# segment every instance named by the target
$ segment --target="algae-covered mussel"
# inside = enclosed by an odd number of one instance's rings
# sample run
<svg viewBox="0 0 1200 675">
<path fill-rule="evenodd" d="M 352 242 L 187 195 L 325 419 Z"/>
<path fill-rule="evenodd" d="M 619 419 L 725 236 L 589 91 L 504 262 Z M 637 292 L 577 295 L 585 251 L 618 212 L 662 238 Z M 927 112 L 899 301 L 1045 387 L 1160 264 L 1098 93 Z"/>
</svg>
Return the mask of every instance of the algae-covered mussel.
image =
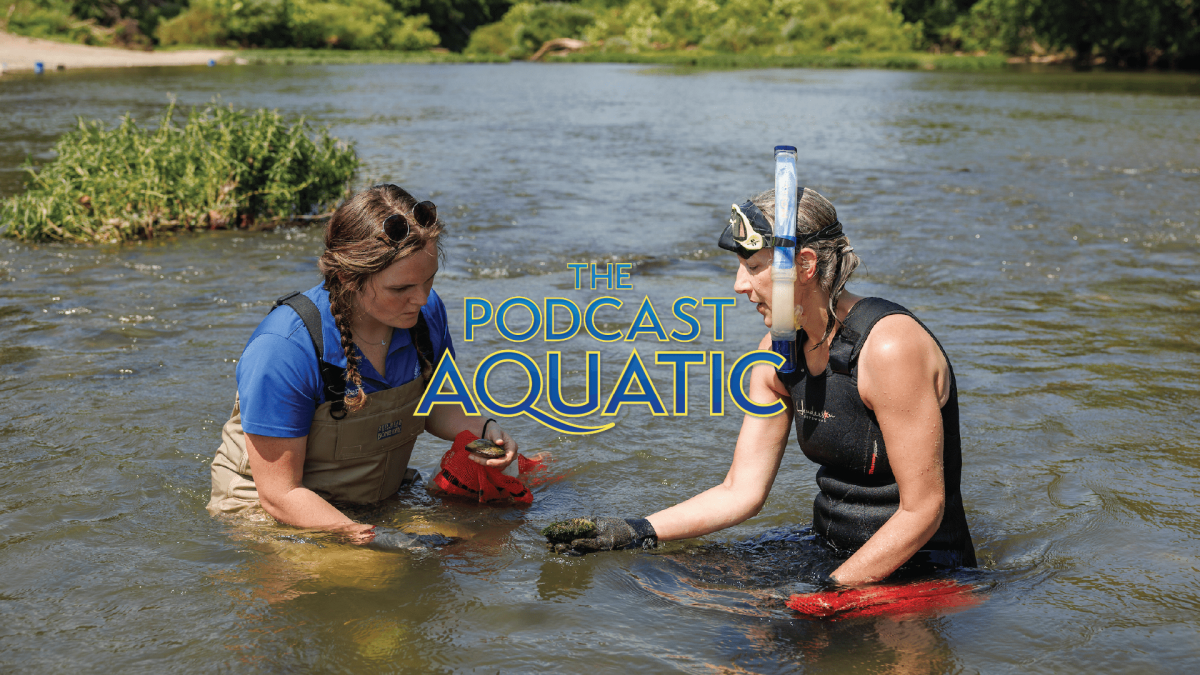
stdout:
<svg viewBox="0 0 1200 675">
<path fill-rule="evenodd" d="M 541 530 L 541 534 L 547 538 L 551 543 L 564 543 L 568 544 L 576 539 L 593 537 L 597 530 L 595 522 L 588 518 L 573 518 L 552 523 Z"/>
<path fill-rule="evenodd" d="M 479 456 L 489 459 L 496 459 L 504 457 L 506 453 L 505 449 L 495 444 L 489 440 L 480 438 L 466 445 L 466 449 L 470 452 Z"/>
</svg>

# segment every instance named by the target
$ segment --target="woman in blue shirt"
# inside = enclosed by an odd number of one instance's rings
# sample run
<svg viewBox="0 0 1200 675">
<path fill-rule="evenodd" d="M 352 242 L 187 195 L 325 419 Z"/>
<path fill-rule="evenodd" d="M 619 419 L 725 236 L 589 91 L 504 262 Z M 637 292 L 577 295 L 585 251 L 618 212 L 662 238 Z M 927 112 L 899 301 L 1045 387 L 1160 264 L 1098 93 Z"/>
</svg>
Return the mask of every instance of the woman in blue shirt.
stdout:
<svg viewBox="0 0 1200 675">
<path fill-rule="evenodd" d="M 432 202 L 419 202 L 396 185 L 378 185 L 356 195 L 339 206 L 326 227 L 325 250 L 318 263 L 325 282 L 305 292 L 283 298 L 252 335 L 237 366 L 238 395 L 213 464 L 210 514 L 244 512 L 259 507 L 280 522 L 294 526 L 344 532 L 360 543 L 372 540 L 373 526 L 353 521 L 334 505 L 376 502 L 393 494 L 416 473 L 406 466 L 417 437 L 424 431 L 449 441 L 464 429 L 493 441 L 508 451 L 503 458 L 490 460 L 472 456 L 473 461 L 503 469 L 516 458 L 517 445 L 494 421 L 468 417 L 458 406 L 436 406 L 426 418 L 413 415 L 435 365 L 446 352 L 454 354 L 444 305 L 431 287 L 438 269 L 439 243 L 443 227 Z"/>
</svg>

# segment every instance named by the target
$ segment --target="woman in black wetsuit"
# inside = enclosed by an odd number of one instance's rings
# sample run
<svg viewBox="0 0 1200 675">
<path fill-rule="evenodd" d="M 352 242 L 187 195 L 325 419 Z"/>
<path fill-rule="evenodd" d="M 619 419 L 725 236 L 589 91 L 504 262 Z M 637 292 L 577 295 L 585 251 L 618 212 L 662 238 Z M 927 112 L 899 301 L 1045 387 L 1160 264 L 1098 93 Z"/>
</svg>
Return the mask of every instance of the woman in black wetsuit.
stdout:
<svg viewBox="0 0 1200 675">
<path fill-rule="evenodd" d="M 836 584 L 852 586 L 884 579 L 907 563 L 946 568 L 976 565 L 960 492 L 961 452 L 956 384 L 951 366 L 937 339 L 905 308 L 880 298 L 864 298 L 843 291 L 859 261 L 842 230 L 832 203 L 812 190 L 800 189 L 797 210 L 795 307 L 777 308 L 770 303 L 774 191 L 765 192 L 735 208 L 718 245 L 740 257 L 734 289 L 750 298 L 770 328 L 775 312 L 794 311 L 799 357 L 796 372 L 783 380 L 774 368 L 763 364 L 752 370 L 746 393 L 760 404 L 781 398 L 788 405 L 786 414 L 744 418 L 730 469 L 723 483 L 686 501 L 642 519 L 594 518 L 598 532 L 557 548 L 584 551 L 654 545 L 656 541 L 696 537 L 735 525 L 757 514 L 765 502 L 779 468 L 793 420 L 802 452 L 821 466 L 816 476 L 820 492 L 814 503 L 813 529 L 818 539 L 849 556 L 829 575 Z M 768 332 L 757 348 L 769 351 L 772 342 Z"/>
</svg>

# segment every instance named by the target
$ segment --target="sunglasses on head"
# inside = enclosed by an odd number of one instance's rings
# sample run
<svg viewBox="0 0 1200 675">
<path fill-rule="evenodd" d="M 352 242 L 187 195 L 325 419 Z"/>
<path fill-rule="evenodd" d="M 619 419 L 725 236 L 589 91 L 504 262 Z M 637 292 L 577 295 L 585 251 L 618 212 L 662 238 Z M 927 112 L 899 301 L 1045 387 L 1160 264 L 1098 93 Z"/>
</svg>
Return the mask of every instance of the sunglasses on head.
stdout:
<svg viewBox="0 0 1200 675">
<path fill-rule="evenodd" d="M 393 246 L 400 246 L 410 233 L 412 228 L 409 218 L 401 214 L 394 214 L 387 217 L 382 224 L 383 233 Z M 419 226 L 426 227 L 432 226 L 437 221 L 437 207 L 432 201 L 423 201 L 413 207 L 412 217 Z"/>
</svg>

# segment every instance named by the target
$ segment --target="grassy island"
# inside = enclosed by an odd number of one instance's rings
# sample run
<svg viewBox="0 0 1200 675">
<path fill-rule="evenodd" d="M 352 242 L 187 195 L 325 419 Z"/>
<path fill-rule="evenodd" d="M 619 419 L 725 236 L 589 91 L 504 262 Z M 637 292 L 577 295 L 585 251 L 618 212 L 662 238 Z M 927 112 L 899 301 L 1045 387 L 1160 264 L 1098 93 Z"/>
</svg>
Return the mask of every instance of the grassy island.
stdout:
<svg viewBox="0 0 1200 675">
<path fill-rule="evenodd" d="M 55 158 L 40 169 L 27 162 L 27 190 L 0 203 L 0 234 L 25 241 L 110 242 L 152 237 L 164 232 L 228 228 L 263 228 L 314 214 L 341 199 L 360 162 L 353 147 L 330 136 L 327 128 L 313 128 L 304 118 L 288 122 L 278 112 L 260 109 L 251 112 L 213 104 L 202 109 L 191 109 L 179 124 L 177 106 L 171 102 L 152 129 L 141 126 L 128 114 L 112 129 L 100 121 L 79 120 L 78 128 L 59 139 L 54 148 Z"/>
</svg>

